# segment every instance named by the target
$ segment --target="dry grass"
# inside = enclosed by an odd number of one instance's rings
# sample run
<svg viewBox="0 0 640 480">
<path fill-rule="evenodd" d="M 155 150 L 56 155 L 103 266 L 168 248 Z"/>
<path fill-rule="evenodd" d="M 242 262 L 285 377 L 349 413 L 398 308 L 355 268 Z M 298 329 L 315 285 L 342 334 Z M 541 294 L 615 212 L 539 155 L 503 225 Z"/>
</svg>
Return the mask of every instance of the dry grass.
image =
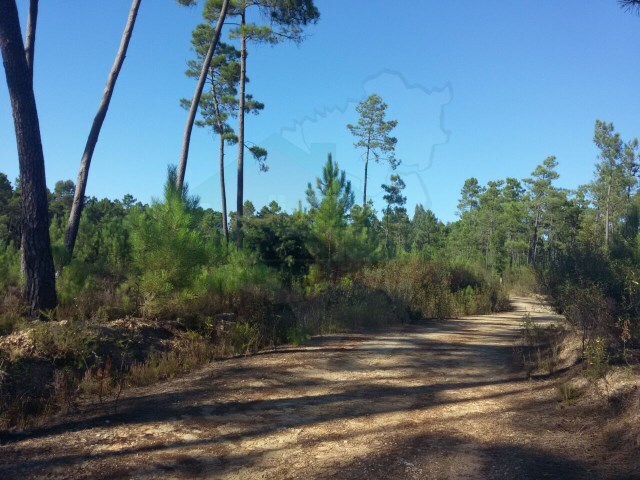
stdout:
<svg viewBox="0 0 640 480">
<path fill-rule="evenodd" d="M 587 355 L 586 361 L 582 362 L 582 335 L 573 329 L 563 328 L 550 335 L 548 330 L 534 328 L 530 325 L 529 331 L 535 331 L 532 341 L 544 344 L 538 351 L 546 352 L 547 358 L 555 351 L 555 369 L 558 373 L 556 388 L 558 402 L 565 407 L 571 407 L 574 412 L 598 411 L 598 416 L 594 419 L 600 426 L 602 441 L 610 451 L 625 458 L 635 458 L 635 465 L 628 465 L 630 472 L 640 468 L 640 365 L 638 361 L 623 365 L 610 365 L 608 356 L 595 361 Z M 541 374 L 546 365 L 539 358 L 536 367 Z M 595 355 L 604 350 L 595 347 Z M 598 342 L 596 346 L 602 346 L 602 342 Z M 525 336 L 528 329 L 524 328 Z"/>
</svg>

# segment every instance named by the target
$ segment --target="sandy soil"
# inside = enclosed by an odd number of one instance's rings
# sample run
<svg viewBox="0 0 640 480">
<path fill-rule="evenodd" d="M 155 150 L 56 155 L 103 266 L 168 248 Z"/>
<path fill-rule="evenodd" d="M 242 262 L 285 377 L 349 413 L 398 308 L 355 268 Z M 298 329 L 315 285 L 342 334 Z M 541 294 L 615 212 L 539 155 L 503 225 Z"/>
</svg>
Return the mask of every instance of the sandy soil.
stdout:
<svg viewBox="0 0 640 480">
<path fill-rule="evenodd" d="M 640 478 L 640 471 L 631 472 L 626 459 L 607 450 L 603 445 L 598 412 L 571 408 L 559 403 L 554 379 L 528 379 L 513 359 L 521 318 L 527 310 L 535 320 L 551 323 L 559 319 L 533 299 L 515 298 L 512 312 L 395 328 L 372 334 L 322 337 L 308 345 L 213 363 L 190 375 L 149 388 L 130 390 L 114 405 L 94 406 L 22 436 L 5 436 L 0 451 L 0 478 L 142 478 L 307 479 L 312 478 L 353 479 L 535 479 Z"/>
</svg>

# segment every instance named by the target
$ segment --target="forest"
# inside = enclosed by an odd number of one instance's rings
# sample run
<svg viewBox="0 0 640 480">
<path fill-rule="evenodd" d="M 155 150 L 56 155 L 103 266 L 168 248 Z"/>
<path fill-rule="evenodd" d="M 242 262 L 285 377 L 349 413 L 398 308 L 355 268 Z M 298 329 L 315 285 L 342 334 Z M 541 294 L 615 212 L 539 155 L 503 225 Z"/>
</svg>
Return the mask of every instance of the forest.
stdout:
<svg viewBox="0 0 640 480">
<path fill-rule="evenodd" d="M 38 1 L 30 0 L 29 19 L 23 34 L 15 0 L 0 0 L 0 43 L 13 116 L 20 174 L 16 179 L 0 174 L 0 428 L 27 428 L 40 417 L 71 410 L 78 394 L 108 399 L 134 388 L 182 376 L 212 361 L 313 342 L 321 336 L 386 329 L 510 311 L 510 298 L 542 295 L 581 340 L 579 364 L 593 376 L 605 378 L 608 366 L 637 364 L 640 339 L 640 145 L 637 138 L 626 138 L 617 131 L 614 118 L 591 119 L 597 156 L 583 161 L 592 174 L 591 182 L 564 189 L 554 151 L 531 166 L 526 178 L 460 179 L 456 220 L 443 221 L 424 204 L 409 205 L 396 150 L 403 142 L 385 99 L 374 93 L 359 100 L 354 112 L 358 122 L 339 126 L 353 138 L 352 156 L 362 158 L 364 190 L 355 188 L 341 163 L 328 152 L 323 167 L 299 186 L 298 208 L 287 210 L 276 202 L 255 206 L 245 182 L 245 168 L 258 168 L 270 176 L 268 148 L 252 142 L 251 124 L 244 121 L 270 107 L 249 93 L 251 69 L 246 60 L 255 45 L 294 42 L 304 49 L 305 29 L 322 19 L 314 0 L 178 0 L 179 4 L 202 11 L 202 22 L 194 27 L 186 75 L 196 88 L 193 97 L 165 101 L 182 103 L 187 120 L 179 158 L 163 167 L 166 179 L 162 196 L 146 203 L 137 199 L 135 190 L 121 198 L 97 198 L 86 193 L 91 164 L 112 95 L 118 95 L 117 80 L 132 40 L 141 0 L 133 0 L 121 42 L 81 158 L 77 179 L 44 179 L 48 155 L 42 144 L 33 84 Z M 220 211 L 203 207 L 186 182 L 193 126 L 206 132 L 214 142 L 209 161 L 219 172 Z M 384 185 L 366 185 L 373 169 L 390 172 Z M 367 192 L 381 187 L 383 203 L 376 204 Z M 226 187 L 234 181 L 235 202 L 228 207 Z M 621 5 L 635 15 L 639 2 L 625 1 Z M 224 171 L 232 158 L 238 171 Z"/>
</svg>

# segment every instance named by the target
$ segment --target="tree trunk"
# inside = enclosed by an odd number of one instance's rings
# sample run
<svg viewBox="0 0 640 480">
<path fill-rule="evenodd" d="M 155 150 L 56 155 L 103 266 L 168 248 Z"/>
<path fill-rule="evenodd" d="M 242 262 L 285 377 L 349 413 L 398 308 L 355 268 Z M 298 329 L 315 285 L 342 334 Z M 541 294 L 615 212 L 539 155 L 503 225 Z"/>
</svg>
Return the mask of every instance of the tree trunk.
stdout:
<svg viewBox="0 0 640 480">
<path fill-rule="evenodd" d="M 30 76 L 33 79 L 35 44 L 39 0 L 30 0 L 25 46 L 26 61 Z"/>
<path fill-rule="evenodd" d="M 229 0 L 224 0 L 221 9 L 212 40 L 203 63 L 200 75 L 191 104 L 184 132 L 181 155 L 177 173 L 176 183 L 176 187 L 181 191 L 183 187 L 189 151 L 191 135 L 201 97 L 206 81 L 212 58 L 218 43 L 229 5 Z"/>
<path fill-rule="evenodd" d="M 219 167 L 220 173 L 221 193 L 222 217 L 222 225 L 226 243 L 229 244 L 229 231 L 228 227 L 226 195 L 225 179 L 224 156 L 224 144 L 225 142 L 224 137 L 221 133 L 220 137 L 219 156 Z"/>
<path fill-rule="evenodd" d="M 369 153 L 370 151 L 368 147 L 367 149 L 365 163 L 364 180 L 363 201 L 363 208 L 365 208 L 367 200 L 367 181 L 368 173 Z"/>
<path fill-rule="evenodd" d="M 27 29 L 25 47 L 25 52 L 27 65 L 32 82 L 33 82 L 33 68 L 35 49 L 35 44 L 37 24 L 38 8 L 39 5 L 38 0 L 30 0 L 29 13 L 27 23 Z M 25 276 L 26 268 L 24 254 L 24 246 L 21 238 L 21 248 L 20 252 L 21 268 L 21 274 Z"/>
<path fill-rule="evenodd" d="M 114 63 L 110 72 L 100 105 L 94 119 L 84 150 L 76 183 L 74 195 L 65 236 L 65 245 L 69 260 L 73 253 L 84 203 L 85 194 L 91 160 L 108 110 L 118 76 L 123 65 L 136 20 L 141 0 L 133 0 L 130 10 L 128 19 Z"/>
<path fill-rule="evenodd" d="M 610 209 L 611 187 L 611 182 L 609 182 L 607 190 L 607 197 L 605 215 L 605 247 L 607 247 L 609 243 L 609 223 Z"/>
<path fill-rule="evenodd" d="M 55 308 L 57 303 L 55 287 L 55 276 L 49 234 L 49 222 L 44 160 L 38 116 L 32 82 L 21 34 L 19 19 L 15 0 L 0 0 L 0 45 L 11 103 L 14 123 L 20 170 L 22 233 L 22 243 L 26 276 L 25 295 L 30 307 L 31 314 L 37 314 L 42 310 Z"/>
<path fill-rule="evenodd" d="M 529 253 L 529 264 L 534 264 L 536 260 L 537 253 L 538 233 L 540 218 L 540 213 L 538 210 L 536 213 L 534 228 L 531 241 Z"/>
<path fill-rule="evenodd" d="M 221 110 L 216 89 L 215 78 L 212 72 L 210 81 L 211 83 L 211 91 L 213 95 L 213 99 L 216 117 L 217 117 L 217 127 L 219 131 L 219 168 L 221 187 L 222 219 L 222 226 L 225 237 L 226 244 L 228 245 L 229 241 L 229 234 L 227 212 L 226 194 L 225 175 L 224 156 L 225 158 L 225 137 L 224 139 L 225 124 L 221 120 Z"/>
<path fill-rule="evenodd" d="M 238 136 L 238 154 L 237 177 L 237 210 L 236 219 L 237 241 L 239 247 L 242 247 L 242 230 L 243 204 L 243 172 L 244 150 L 245 146 L 244 141 L 245 100 L 246 76 L 247 42 L 246 36 L 243 30 L 246 23 L 246 12 L 243 4 L 241 16 L 241 65 L 239 85 Z"/>
</svg>

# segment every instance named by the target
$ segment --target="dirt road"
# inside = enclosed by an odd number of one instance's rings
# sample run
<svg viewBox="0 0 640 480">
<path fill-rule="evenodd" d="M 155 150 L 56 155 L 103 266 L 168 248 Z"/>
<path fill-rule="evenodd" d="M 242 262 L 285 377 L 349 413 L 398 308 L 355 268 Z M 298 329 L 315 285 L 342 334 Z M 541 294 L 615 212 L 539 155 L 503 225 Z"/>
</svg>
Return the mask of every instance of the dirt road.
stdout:
<svg viewBox="0 0 640 480">
<path fill-rule="evenodd" d="M 116 414 L 99 407 L 8 441 L 0 449 L 0 478 L 143 478 L 306 479 L 317 478 L 346 479 L 450 479 L 631 478 L 622 463 L 606 453 L 591 422 L 598 412 L 570 412 L 560 407 L 553 380 L 530 380 L 514 363 L 513 348 L 523 314 L 528 310 L 535 319 L 552 322 L 558 319 L 530 299 L 516 298 L 512 312 L 391 329 L 381 333 L 325 337 L 303 347 L 216 362 L 188 376 L 150 388 L 131 390 L 118 402 Z"/>
</svg>

